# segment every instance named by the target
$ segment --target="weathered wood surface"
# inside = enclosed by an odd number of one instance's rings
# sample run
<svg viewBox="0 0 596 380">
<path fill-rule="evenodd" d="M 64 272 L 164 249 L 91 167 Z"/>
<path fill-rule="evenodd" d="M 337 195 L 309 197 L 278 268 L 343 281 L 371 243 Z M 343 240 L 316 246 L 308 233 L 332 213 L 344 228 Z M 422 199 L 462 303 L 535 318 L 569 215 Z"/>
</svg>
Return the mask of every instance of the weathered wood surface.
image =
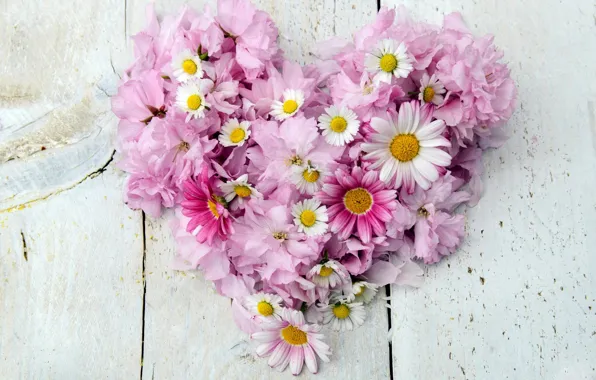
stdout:
<svg viewBox="0 0 596 380">
<path fill-rule="evenodd" d="M 476 207 L 467 211 L 467 237 L 464 246 L 454 257 L 428 269 L 424 285 L 418 290 L 393 287 L 392 315 L 394 379 L 596 379 L 596 257 L 593 248 L 596 244 L 596 109 L 596 9 L 593 0 L 567 2 L 534 0 L 498 2 L 468 0 L 452 1 L 424 1 L 406 0 L 401 2 L 419 19 L 440 22 L 444 13 L 460 11 L 473 32 L 481 34 L 492 33 L 510 65 L 519 90 L 519 106 L 508 126 L 513 135 L 502 149 L 490 152 L 485 158 L 485 195 Z M 398 5 L 397 1 L 381 0 L 384 5 Z"/>
<path fill-rule="evenodd" d="M 154 221 L 128 209 L 121 201 L 123 174 L 112 166 L 114 120 L 109 111 L 109 96 L 115 93 L 119 73 L 133 57 L 129 37 L 144 26 L 146 0 L 16 2 L 0 1 L 0 115 L 0 379 L 144 378 L 149 379 L 278 379 L 292 376 L 271 371 L 263 360 L 252 357 L 249 340 L 233 324 L 227 300 L 217 295 L 199 274 L 183 274 L 169 269 L 174 247 L 166 217 Z M 403 0 L 417 18 L 439 22 L 442 14 L 459 9 L 475 33 L 494 32 L 497 44 L 504 49 L 519 87 L 520 107 L 511 122 L 512 137 L 505 147 L 486 156 L 486 194 L 477 207 L 467 211 L 469 236 L 457 256 L 427 270 L 428 277 L 420 290 L 392 288 L 392 361 L 387 337 L 388 321 L 383 299 L 376 300 L 370 321 L 355 333 L 329 335 L 334 354 L 331 363 L 322 365 L 318 378 L 389 379 L 391 366 L 395 379 L 596 379 L 596 256 L 591 252 L 596 243 L 596 175 L 596 50 L 596 9 L 592 0 L 568 2 L 530 0 L 504 3 L 436 0 L 423 1 Z M 377 0 L 260 0 L 255 4 L 271 13 L 281 32 L 280 44 L 290 58 L 311 63 L 310 53 L 316 41 L 335 35 L 346 36 L 374 17 Z M 179 8 L 184 0 L 157 1 L 158 12 Z M 200 7 L 203 1 L 192 1 L 191 6 Z M 381 0 L 387 6 L 397 2 Z"/>
</svg>

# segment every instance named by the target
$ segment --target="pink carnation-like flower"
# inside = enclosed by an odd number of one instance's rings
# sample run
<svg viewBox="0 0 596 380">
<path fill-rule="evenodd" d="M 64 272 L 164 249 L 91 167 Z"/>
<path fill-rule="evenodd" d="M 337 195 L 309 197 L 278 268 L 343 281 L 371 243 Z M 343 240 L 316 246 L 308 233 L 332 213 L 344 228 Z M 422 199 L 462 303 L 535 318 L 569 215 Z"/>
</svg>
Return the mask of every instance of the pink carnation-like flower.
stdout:
<svg viewBox="0 0 596 380">
<path fill-rule="evenodd" d="M 383 235 L 386 230 L 385 223 L 391 220 L 391 212 L 397 205 L 395 190 L 388 190 L 382 182 L 378 180 L 378 174 L 375 170 L 366 172 L 361 168 L 357 166 L 352 169 L 351 173 L 341 168 L 331 175 L 317 196 L 322 203 L 328 206 L 328 214 L 331 222 L 330 227 L 332 232 L 339 234 L 339 239 L 346 240 L 352 233 L 357 232 L 358 236 L 364 243 L 368 243 L 372 238 L 373 233 L 378 236 Z"/>
<path fill-rule="evenodd" d="M 253 333 L 250 337 L 262 343 L 257 348 L 257 354 L 262 357 L 269 357 L 268 364 L 272 367 L 282 371 L 289 365 L 292 374 L 297 375 L 301 372 L 304 363 L 313 374 L 318 372 L 317 356 L 325 362 L 329 361 L 328 357 L 331 353 L 328 345 L 323 342 L 324 335 L 320 333 L 321 327 L 317 325 L 306 324 L 303 313 L 296 310 L 283 309 L 282 314 L 282 320 L 263 324 L 263 331 Z"/>
<path fill-rule="evenodd" d="M 401 223 L 404 229 L 410 229 L 413 225 L 415 239 L 414 244 L 416 257 L 423 259 L 425 263 L 430 264 L 439 261 L 442 256 L 450 255 L 459 245 L 464 235 L 464 225 L 465 221 L 463 215 L 452 215 L 455 208 L 470 199 L 470 193 L 457 189 L 461 186 L 462 181 L 447 174 L 439 180 L 427 191 L 418 188 L 413 194 L 401 193 L 401 203 L 394 212 L 394 219 L 397 226 Z"/>
<path fill-rule="evenodd" d="M 244 71 L 247 79 L 255 79 L 264 70 L 265 62 L 270 61 L 278 52 L 277 41 L 278 33 L 278 29 L 270 18 L 267 13 L 257 10 L 251 2 L 247 0 L 218 0 L 218 15 L 216 18 L 224 32 L 224 36 L 232 38 L 236 46 L 237 61 Z"/>
<path fill-rule="evenodd" d="M 139 79 L 129 80 L 119 87 L 118 92 L 112 99 L 112 110 L 119 118 L 138 123 L 147 123 L 154 117 L 164 118 L 166 111 L 164 103 L 165 100 L 163 86 L 164 81 L 161 77 L 160 73 L 156 71 L 148 71 Z"/>
<path fill-rule="evenodd" d="M 225 198 L 214 194 L 210 182 L 207 167 L 204 167 L 198 181 L 191 179 L 184 182 L 184 196 L 185 200 L 181 203 L 183 210 L 183 214 L 191 218 L 187 226 L 187 231 L 192 232 L 200 226 L 202 227 L 196 236 L 197 240 L 202 243 L 206 241 L 210 246 L 216 237 L 225 240 L 228 234 L 233 232 L 232 221 L 229 213 L 225 206 Z"/>
</svg>

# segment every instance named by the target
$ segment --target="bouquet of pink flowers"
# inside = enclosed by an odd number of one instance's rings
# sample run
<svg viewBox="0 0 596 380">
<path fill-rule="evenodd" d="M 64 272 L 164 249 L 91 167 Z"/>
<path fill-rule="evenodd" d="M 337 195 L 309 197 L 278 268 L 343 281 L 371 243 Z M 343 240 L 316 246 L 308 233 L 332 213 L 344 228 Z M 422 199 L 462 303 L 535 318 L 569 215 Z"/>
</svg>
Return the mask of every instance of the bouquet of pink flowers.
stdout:
<svg viewBox="0 0 596 380">
<path fill-rule="evenodd" d="M 418 285 L 422 271 L 416 262 L 435 263 L 454 252 L 464 237 L 464 216 L 455 211 L 463 204 L 474 205 L 481 195 L 482 151 L 504 143 L 503 123 L 512 115 L 516 88 L 490 37 L 474 38 L 457 13 L 446 16 L 442 27 L 411 21 L 402 10 L 398 21 L 394 10 L 382 9 L 374 22 L 355 33 L 353 42 L 334 39 L 324 44 L 316 64 L 302 67 L 285 59 L 277 44 L 278 31 L 270 17 L 246 0 L 219 0 L 216 15 L 207 7 L 201 14 L 188 8 L 159 22 L 151 7 L 148 27 L 134 37 L 136 62 L 127 70 L 112 107 L 120 121 L 118 133 L 119 166 L 129 174 L 124 193 L 127 204 L 157 218 L 164 208 L 174 208 L 173 229 L 177 243 L 177 269 L 200 269 L 222 295 L 233 299 L 232 309 L 238 325 L 260 343 L 256 354 L 269 357 L 269 365 L 299 374 L 305 362 L 310 371 L 317 372 L 317 357 L 327 362 L 331 350 L 323 341 L 322 324 L 336 330 L 353 330 L 365 322 L 367 305 L 383 285 L 396 284 Z"/>
</svg>

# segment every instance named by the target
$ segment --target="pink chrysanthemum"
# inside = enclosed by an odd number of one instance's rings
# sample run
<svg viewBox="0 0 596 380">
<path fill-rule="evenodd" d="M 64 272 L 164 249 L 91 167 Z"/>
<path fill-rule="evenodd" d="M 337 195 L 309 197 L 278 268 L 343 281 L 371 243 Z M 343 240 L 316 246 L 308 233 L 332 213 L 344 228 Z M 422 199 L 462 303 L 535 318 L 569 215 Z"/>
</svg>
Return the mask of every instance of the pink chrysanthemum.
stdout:
<svg viewBox="0 0 596 380">
<path fill-rule="evenodd" d="M 282 372 L 289 364 L 292 374 L 297 375 L 301 372 L 304 362 L 312 373 L 317 373 L 318 367 L 316 355 L 325 362 L 329 361 L 328 357 L 331 353 L 328 345 L 323 342 L 324 335 L 320 333 L 321 326 L 306 324 L 303 313 L 297 310 L 283 309 L 282 314 L 282 320 L 268 323 L 262 325 L 263 331 L 253 333 L 250 337 L 263 343 L 257 347 L 256 354 L 262 357 L 269 356 L 268 364 Z"/>
<path fill-rule="evenodd" d="M 364 243 L 370 242 L 373 233 L 377 235 L 383 235 L 386 230 L 385 223 L 391 219 L 391 211 L 397 206 L 396 191 L 386 189 L 384 183 L 378 180 L 378 173 L 374 171 L 365 172 L 361 167 L 354 167 L 350 173 L 341 168 L 336 171 L 334 176 L 329 176 L 321 191 L 317 195 L 323 204 L 328 206 L 328 214 L 331 221 L 330 227 L 332 232 L 338 233 L 340 239 L 345 240 L 355 231 Z"/>
<path fill-rule="evenodd" d="M 210 184 L 207 167 L 204 167 L 202 171 L 200 181 L 189 179 L 184 184 L 184 196 L 185 200 L 181 202 L 183 215 L 191 218 L 187 226 L 187 231 L 193 233 L 200 226 L 202 227 L 196 235 L 196 239 L 201 243 L 207 242 L 210 246 L 216 236 L 225 241 L 227 234 L 233 232 L 232 222 L 228 211 L 225 206 L 225 198 L 215 195 Z"/>
</svg>

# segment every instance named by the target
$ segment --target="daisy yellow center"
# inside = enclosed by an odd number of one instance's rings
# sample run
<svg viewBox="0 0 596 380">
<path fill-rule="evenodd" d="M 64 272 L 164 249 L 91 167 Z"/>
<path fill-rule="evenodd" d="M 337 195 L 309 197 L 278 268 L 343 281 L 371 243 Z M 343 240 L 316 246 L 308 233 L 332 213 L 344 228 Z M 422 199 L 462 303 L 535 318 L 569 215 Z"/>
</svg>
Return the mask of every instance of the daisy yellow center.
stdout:
<svg viewBox="0 0 596 380">
<path fill-rule="evenodd" d="M 229 138 L 232 143 L 238 143 L 244 140 L 246 134 L 245 133 L 244 129 L 240 128 L 235 128 L 230 134 Z"/>
<path fill-rule="evenodd" d="M 322 266 L 319 272 L 319 276 L 324 277 L 328 277 L 333 273 L 333 269 L 330 267 Z"/>
<path fill-rule="evenodd" d="M 266 316 L 271 316 L 273 313 L 273 308 L 271 304 L 265 301 L 260 301 L 257 305 L 257 310 L 261 315 Z"/>
<path fill-rule="evenodd" d="M 388 72 L 392 72 L 396 69 L 398 65 L 398 61 L 394 54 L 386 54 L 381 57 L 380 62 L 380 67 L 383 71 Z"/>
<path fill-rule="evenodd" d="M 431 87 L 426 87 L 423 92 L 423 98 L 424 102 L 429 103 L 431 102 L 435 95 L 435 92 L 433 88 Z"/>
<path fill-rule="evenodd" d="M 182 67 L 183 71 L 188 74 L 190 75 L 194 75 L 197 72 L 198 68 L 196 64 L 193 60 L 188 59 L 184 61 L 183 60 Z"/>
<path fill-rule="evenodd" d="M 236 194 L 240 197 L 244 198 L 250 196 L 251 194 L 251 190 L 248 186 L 244 185 L 237 185 L 239 186 L 235 186 L 234 190 Z"/>
<path fill-rule="evenodd" d="M 333 314 L 339 319 L 343 319 L 347 318 L 350 314 L 350 310 L 346 305 L 342 304 L 333 307 Z"/>
<path fill-rule="evenodd" d="M 414 135 L 410 134 L 402 134 L 394 137 L 390 144 L 390 150 L 393 157 L 402 162 L 406 162 L 412 160 L 418 155 L 420 147 L 418 139 Z"/>
<path fill-rule="evenodd" d="M 311 210 L 305 210 L 301 213 L 300 217 L 300 220 L 303 225 L 307 227 L 310 227 L 314 225 L 316 221 L 316 213 Z"/>
<path fill-rule="evenodd" d="M 273 235 L 274 239 L 279 240 L 283 240 L 287 239 L 287 234 L 283 232 L 274 232 Z"/>
<path fill-rule="evenodd" d="M 359 292 L 354 293 L 355 296 L 359 296 L 363 295 L 363 294 L 365 290 L 365 286 L 361 286 L 359 290 L 357 291 Z"/>
<path fill-rule="evenodd" d="M 208 207 L 211 212 L 216 219 L 220 216 L 218 211 L 217 208 L 217 203 L 211 200 L 209 200 L 208 203 Z"/>
<path fill-rule="evenodd" d="M 330 125 L 330 129 L 337 133 L 341 133 L 344 132 L 347 127 L 347 123 L 346 119 L 340 116 L 336 116 L 331 120 Z"/>
<path fill-rule="evenodd" d="M 190 110 L 196 110 L 200 108 L 202 103 L 202 100 L 200 96 L 196 94 L 192 94 L 194 95 L 190 95 L 187 99 L 187 105 Z"/>
<path fill-rule="evenodd" d="M 307 343 L 307 337 L 306 333 L 293 325 L 289 325 L 281 330 L 281 335 L 284 340 L 288 343 L 295 346 L 300 346 Z"/>
<path fill-rule="evenodd" d="M 295 100 L 289 99 L 290 100 L 286 100 L 283 104 L 283 112 L 287 114 L 290 114 L 294 112 L 298 109 L 298 104 Z"/>
<path fill-rule="evenodd" d="M 371 194 L 363 188 L 356 188 L 350 190 L 345 194 L 344 199 L 344 204 L 346 208 L 350 211 L 355 214 L 364 214 L 369 211 L 372 205 L 373 201 Z"/>
<path fill-rule="evenodd" d="M 304 179 L 305 180 L 310 183 L 314 183 L 318 180 L 320 175 L 318 171 L 314 170 L 310 170 L 306 169 L 308 170 L 304 170 L 303 175 L 302 175 Z"/>
</svg>

